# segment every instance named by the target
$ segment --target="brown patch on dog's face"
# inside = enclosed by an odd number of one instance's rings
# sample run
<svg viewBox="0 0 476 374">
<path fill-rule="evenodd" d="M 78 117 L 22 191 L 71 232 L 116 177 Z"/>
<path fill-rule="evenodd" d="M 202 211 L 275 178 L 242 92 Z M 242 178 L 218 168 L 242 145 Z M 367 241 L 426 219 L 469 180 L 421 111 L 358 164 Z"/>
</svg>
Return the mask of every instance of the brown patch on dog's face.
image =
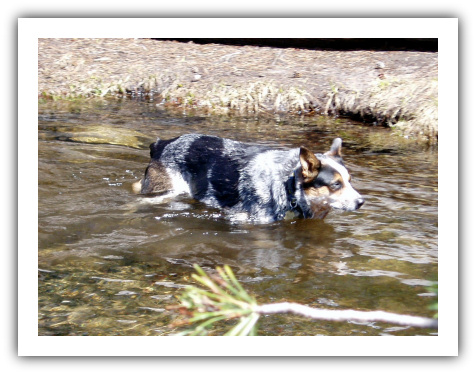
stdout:
<svg viewBox="0 0 476 374">
<path fill-rule="evenodd" d="M 310 198 L 315 198 L 325 196 L 329 196 L 331 195 L 338 196 L 341 194 L 345 184 L 341 174 L 334 172 L 333 174 L 333 178 L 330 178 L 325 184 L 318 187 L 309 182 L 304 188 L 304 193 Z"/>
<path fill-rule="evenodd" d="M 346 184 L 341 174 L 337 173 L 334 173 L 334 177 L 327 187 L 329 190 L 329 195 L 336 197 L 340 196 L 343 192 Z"/>
<path fill-rule="evenodd" d="M 330 189 L 326 186 L 321 187 L 309 187 L 304 189 L 304 193 L 308 198 L 309 204 L 313 215 L 312 218 L 320 219 L 324 219 L 330 211 L 331 207 L 329 204 L 328 198 L 330 194 Z"/>
<path fill-rule="evenodd" d="M 304 193 L 310 198 L 315 198 L 323 196 L 328 196 L 330 195 L 330 191 L 328 187 L 326 186 L 321 187 L 317 188 L 313 187 L 309 187 L 304 189 Z"/>
</svg>

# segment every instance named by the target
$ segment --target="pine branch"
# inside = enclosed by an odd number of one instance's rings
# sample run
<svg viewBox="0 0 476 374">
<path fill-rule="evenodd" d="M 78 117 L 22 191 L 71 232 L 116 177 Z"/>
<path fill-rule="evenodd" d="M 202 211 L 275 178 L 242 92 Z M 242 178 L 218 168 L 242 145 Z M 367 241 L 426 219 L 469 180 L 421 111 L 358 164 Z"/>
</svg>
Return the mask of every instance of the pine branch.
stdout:
<svg viewBox="0 0 476 374">
<path fill-rule="evenodd" d="M 173 306 L 167 309 L 175 309 L 188 316 L 189 320 L 176 322 L 173 326 L 187 324 L 199 323 L 199 325 L 180 333 L 179 335 L 202 335 L 207 333 L 212 324 L 221 321 L 239 318 L 239 323 L 225 334 L 232 336 L 256 335 L 256 324 L 260 316 L 264 314 L 291 313 L 318 320 L 337 321 L 380 322 L 422 328 L 438 329 L 438 320 L 429 318 L 404 315 L 379 311 L 336 310 L 318 309 L 295 303 L 288 302 L 258 305 L 255 299 L 246 292 L 237 280 L 230 267 L 225 264 L 224 269 L 217 267 L 218 277 L 211 278 L 198 265 L 194 265 L 198 274 L 192 274 L 193 278 L 209 290 L 204 290 L 200 288 L 191 286 L 186 288 L 180 298 L 181 304 L 177 306 Z"/>
</svg>

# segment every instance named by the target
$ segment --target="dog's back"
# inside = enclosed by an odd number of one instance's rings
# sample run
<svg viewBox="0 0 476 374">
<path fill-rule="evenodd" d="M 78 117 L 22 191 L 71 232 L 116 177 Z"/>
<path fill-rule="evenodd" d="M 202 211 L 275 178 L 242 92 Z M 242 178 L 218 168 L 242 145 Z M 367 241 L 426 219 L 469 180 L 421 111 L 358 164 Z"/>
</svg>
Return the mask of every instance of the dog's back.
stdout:
<svg viewBox="0 0 476 374">
<path fill-rule="evenodd" d="M 218 208 L 225 208 L 232 212 L 247 212 L 252 220 L 267 222 L 283 218 L 287 211 L 293 211 L 297 214 L 307 217 L 314 216 L 317 210 L 311 206 L 305 189 L 302 166 L 309 157 L 311 166 L 317 162 L 316 156 L 308 151 L 303 153 L 303 148 L 285 150 L 275 149 L 269 147 L 244 143 L 212 136 L 196 134 L 188 134 L 169 140 L 158 140 L 150 146 L 151 161 L 146 170 L 144 178 L 136 185 L 136 189 L 145 194 L 187 193 L 196 199 Z M 330 208 L 325 204 L 321 204 L 324 209 L 323 217 Z M 313 197 L 314 206 L 319 199 Z"/>
</svg>

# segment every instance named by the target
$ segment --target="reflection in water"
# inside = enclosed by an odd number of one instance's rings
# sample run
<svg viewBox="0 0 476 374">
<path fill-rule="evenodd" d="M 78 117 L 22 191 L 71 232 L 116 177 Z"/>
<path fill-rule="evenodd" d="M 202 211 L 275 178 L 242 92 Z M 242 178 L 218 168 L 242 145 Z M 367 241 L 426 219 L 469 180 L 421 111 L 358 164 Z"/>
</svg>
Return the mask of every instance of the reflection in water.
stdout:
<svg viewBox="0 0 476 374">
<path fill-rule="evenodd" d="M 368 129 L 348 122 L 308 118 L 291 121 L 287 119 L 212 118 L 171 116 L 151 104 L 130 102 L 120 105 L 114 102 L 104 107 L 86 107 L 70 112 L 64 108 L 41 107 L 39 125 L 39 335 L 167 335 L 174 332 L 167 326 L 175 317 L 164 309 L 191 280 L 192 266 L 195 262 L 210 272 L 218 265 L 229 264 L 247 289 L 262 302 L 287 300 L 320 307 L 370 310 L 381 309 L 392 312 L 431 316 L 427 309 L 432 297 L 426 288 L 437 276 L 437 189 L 437 154 L 400 148 L 380 153 L 364 147 L 366 134 L 386 131 L 382 129 Z M 149 160 L 148 145 L 159 136 L 165 139 L 189 132 L 198 132 L 286 147 L 305 145 L 316 152 L 327 150 L 334 136 L 343 136 L 346 165 L 352 174 L 353 184 L 366 200 L 364 208 L 356 212 L 330 214 L 326 220 L 291 220 L 262 225 L 230 222 L 226 214 L 185 197 L 163 202 L 135 195 L 131 191 L 131 184 L 141 177 Z M 404 335 L 425 334 L 425 331 L 374 324 L 359 325 L 343 323 L 322 325 L 288 316 L 263 319 L 259 333 L 265 335 Z"/>
</svg>

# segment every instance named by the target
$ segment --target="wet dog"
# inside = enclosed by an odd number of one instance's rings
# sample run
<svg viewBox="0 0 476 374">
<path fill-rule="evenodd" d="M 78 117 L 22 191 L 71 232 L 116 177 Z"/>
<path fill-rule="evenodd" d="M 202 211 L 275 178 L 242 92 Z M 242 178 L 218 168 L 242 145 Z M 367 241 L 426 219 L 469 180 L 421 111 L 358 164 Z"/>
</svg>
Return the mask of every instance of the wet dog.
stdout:
<svg viewBox="0 0 476 374">
<path fill-rule="evenodd" d="M 223 208 L 232 214 L 246 213 L 247 219 L 263 223 L 276 221 L 291 216 L 323 219 L 332 208 L 347 211 L 358 210 L 364 203 L 364 198 L 350 185 L 351 177 L 343 162 L 341 153 L 342 143 L 340 137 L 334 140 L 329 151 L 323 154 L 315 154 L 304 147 L 283 150 L 200 134 L 190 134 L 167 140 L 158 140 L 150 146 L 150 162 L 142 179 L 133 185 L 134 192 L 150 195 L 174 196 L 185 193 L 198 200 L 217 208 Z"/>
</svg>

